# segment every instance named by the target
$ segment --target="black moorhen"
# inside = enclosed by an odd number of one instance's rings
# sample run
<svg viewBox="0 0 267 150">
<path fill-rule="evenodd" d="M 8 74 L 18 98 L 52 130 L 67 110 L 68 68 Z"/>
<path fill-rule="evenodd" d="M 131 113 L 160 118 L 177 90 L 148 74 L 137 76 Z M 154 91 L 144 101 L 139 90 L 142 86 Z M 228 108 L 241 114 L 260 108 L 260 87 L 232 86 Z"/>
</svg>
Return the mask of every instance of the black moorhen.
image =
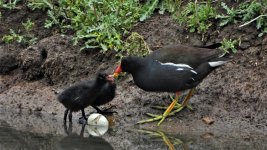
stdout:
<svg viewBox="0 0 267 150">
<path fill-rule="evenodd" d="M 135 84 L 142 89 L 146 91 L 161 92 L 176 92 L 176 98 L 164 113 L 162 119 L 158 124 L 159 126 L 164 119 L 171 111 L 177 102 L 178 100 L 179 92 L 184 90 L 191 89 L 197 86 L 211 71 L 227 62 L 228 58 L 217 58 L 216 60 L 202 63 L 195 68 L 185 64 L 163 63 L 149 57 L 145 58 L 135 57 L 126 57 L 122 59 L 120 66 L 119 64 L 114 73 L 115 78 L 120 72 L 127 72 L 132 74 Z"/>
<path fill-rule="evenodd" d="M 102 112 L 97 106 L 107 103 L 113 99 L 115 95 L 116 86 L 114 82 L 113 81 L 113 77 L 109 75 L 101 73 L 99 73 L 96 78 L 95 80 L 83 81 L 64 90 L 58 97 L 58 101 L 63 104 L 66 108 L 64 115 L 64 120 L 66 123 L 67 114 L 69 117 L 69 121 L 72 122 L 72 112 L 76 112 L 80 110 L 82 111 L 82 118 L 86 120 L 87 119 L 85 114 L 84 109 L 90 105 L 92 106 L 98 111 Z"/>
<path fill-rule="evenodd" d="M 193 68 L 199 67 L 198 66 L 202 63 L 215 60 L 220 57 L 226 56 L 223 51 L 217 50 L 215 49 L 218 48 L 223 45 L 220 43 L 214 43 L 214 44 L 203 46 L 196 46 L 176 45 L 171 45 L 160 48 L 154 51 L 147 56 L 148 57 L 159 61 L 163 63 L 171 62 L 172 63 L 178 64 L 182 63 L 187 64 Z M 183 109 L 183 107 L 187 105 L 195 90 L 194 86 L 188 93 L 185 99 L 182 103 L 178 109 L 179 110 Z"/>
<path fill-rule="evenodd" d="M 102 113 L 100 114 L 108 113 L 110 112 L 107 112 L 100 110 L 97 106 L 103 105 L 109 102 L 114 99 L 115 95 L 116 88 L 116 84 L 115 84 L 114 80 L 111 80 L 109 78 L 107 84 L 104 85 L 96 99 L 91 105 L 93 107 L 98 111 L 96 112 Z"/>
<path fill-rule="evenodd" d="M 163 63 L 171 62 L 172 63 L 178 64 L 182 63 L 187 64 L 194 68 L 198 67 L 201 64 L 205 62 L 211 61 L 218 58 L 222 56 L 223 52 L 215 49 L 219 47 L 223 44 L 219 43 L 216 43 L 211 45 L 205 46 L 195 46 L 175 45 L 171 45 L 160 48 L 154 51 L 147 56 L 148 57 L 159 61 Z M 190 96 L 188 96 L 193 94 L 194 89 L 195 88 L 191 89 L 187 96 L 187 97 L 189 101 Z"/>
</svg>

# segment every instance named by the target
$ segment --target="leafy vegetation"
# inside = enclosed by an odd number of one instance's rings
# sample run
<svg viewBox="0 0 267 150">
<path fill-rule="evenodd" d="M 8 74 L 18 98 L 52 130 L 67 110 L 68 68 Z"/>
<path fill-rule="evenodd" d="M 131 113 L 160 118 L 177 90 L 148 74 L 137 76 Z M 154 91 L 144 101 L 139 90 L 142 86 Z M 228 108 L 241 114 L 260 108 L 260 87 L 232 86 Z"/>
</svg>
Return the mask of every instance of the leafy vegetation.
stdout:
<svg viewBox="0 0 267 150">
<path fill-rule="evenodd" d="M 221 47 L 224 51 L 226 53 L 230 53 L 229 50 L 233 51 L 232 52 L 232 53 L 236 53 L 237 51 L 236 47 L 238 42 L 237 40 L 227 39 L 224 38 L 222 42 L 222 46 Z"/>
<path fill-rule="evenodd" d="M 140 21 L 143 21 L 150 17 L 153 13 L 156 7 L 158 6 L 159 0 L 155 0 L 153 1 L 149 1 L 146 3 L 141 11 L 141 15 L 142 14 L 140 18 Z"/>
<path fill-rule="evenodd" d="M 214 8 L 211 6 L 209 2 L 208 2 L 205 4 L 201 4 L 190 2 L 185 6 L 177 16 L 174 16 L 174 17 L 180 24 L 184 24 L 187 29 L 191 32 L 205 33 L 209 28 L 212 24 L 213 23 L 209 20 L 216 16 L 216 12 Z"/>
<path fill-rule="evenodd" d="M 164 14 L 166 11 L 171 13 L 175 13 L 181 6 L 182 1 L 180 0 L 162 0 L 159 4 L 159 6 L 158 6 L 160 10 L 159 12 L 160 14 Z"/>
<path fill-rule="evenodd" d="M 161 15 L 168 11 L 178 23 L 185 26 L 190 32 L 196 32 L 203 35 L 213 24 L 214 19 L 220 20 L 219 26 L 225 26 L 229 24 L 236 23 L 243 24 L 239 27 L 242 27 L 253 23 L 260 32 L 259 36 L 263 36 L 267 31 L 267 3 L 259 0 L 241 2 L 236 7 L 230 8 L 223 2 L 220 3 L 209 0 L 205 1 L 195 1 L 184 4 L 182 0 L 166 0 L 162 1 L 158 0 L 148 0 L 144 1 L 134 0 L 79 0 L 75 1 L 71 0 L 61 0 L 57 1 L 51 0 L 27 0 L 26 3 L 27 7 L 34 11 L 39 9 L 47 13 L 48 18 L 43 25 L 47 28 L 57 27 L 63 34 L 70 30 L 74 34 L 73 43 L 82 45 L 81 50 L 90 50 L 90 48 L 100 48 L 102 53 L 111 50 L 115 50 L 119 56 L 130 54 L 128 53 L 136 54 L 137 50 L 143 55 L 148 51 L 147 45 L 140 34 L 130 32 L 132 28 L 138 21 L 143 21 L 149 18 L 157 9 Z M 8 43 L 15 41 L 21 43 L 26 43 L 30 44 L 37 41 L 31 31 L 34 26 L 34 24 L 30 19 L 21 24 L 26 32 L 10 30 L 10 33 L 4 36 L 2 40 Z M 9 10 L 12 9 L 18 9 L 18 4 L 22 0 L 0 0 L 0 8 Z M 225 40 L 224 38 L 225 49 L 234 48 L 232 47 L 235 43 L 235 40 Z M 225 12 L 220 14 L 215 9 L 222 7 Z M 216 4 L 221 4 L 215 8 Z M 139 50 L 141 49 L 145 49 L 145 51 Z"/>
<path fill-rule="evenodd" d="M 47 14 L 50 19 L 46 20 L 45 27 L 49 28 L 55 25 L 61 27 L 63 33 L 66 30 L 71 30 L 75 32 L 74 43 L 75 44 L 82 42 L 84 46 L 80 50 L 86 50 L 92 48 L 101 48 L 103 53 L 110 49 L 117 51 L 117 52 L 122 50 L 124 46 L 124 41 L 122 40 L 124 37 L 129 35 L 129 32 L 135 23 L 140 20 L 142 21 L 150 17 L 150 16 L 158 5 L 158 0 L 152 0 L 148 1 L 143 5 L 140 4 L 138 0 L 116 0 L 112 1 L 106 0 L 81 0 L 77 1 L 61 0 L 55 4 L 48 0 L 31 0 L 28 5 L 28 7 L 34 10 L 37 9 L 48 9 Z"/>
<path fill-rule="evenodd" d="M 15 32 L 14 30 L 10 29 L 10 33 L 6 35 L 3 36 L 2 40 L 6 43 L 10 43 L 15 41 L 19 43 L 23 43 L 22 42 L 24 38 L 23 36 L 16 33 Z"/>
<path fill-rule="evenodd" d="M 40 9 L 44 10 L 48 8 L 53 9 L 52 1 L 50 0 L 28 0 L 27 6 L 31 9 L 33 10 Z"/>
<path fill-rule="evenodd" d="M 10 10 L 13 9 L 17 9 L 16 4 L 17 6 L 17 3 L 21 0 L 12 0 L 14 1 L 10 0 L 7 2 L 4 1 L 6 0 L 0 0 L 0 8 L 5 8 Z"/>
<path fill-rule="evenodd" d="M 231 23 L 235 23 L 237 22 L 236 17 L 241 13 L 233 8 L 229 8 L 224 2 L 221 3 L 222 9 L 223 7 L 226 11 L 226 15 L 224 14 L 220 14 L 215 17 L 221 20 L 221 21 L 219 25 L 222 26 L 224 26 Z"/>
<path fill-rule="evenodd" d="M 132 32 L 132 34 L 126 39 L 124 49 L 122 49 L 121 53 L 118 54 L 118 55 L 120 58 L 124 56 L 136 56 L 143 57 L 149 54 L 150 50 L 147 44 L 142 36 L 136 32 Z"/>
<path fill-rule="evenodd" d="M 36 43 L 37 39 L 31 32 L 34 25 L 34 24 L 29 18 L 26 22 L 22 23 L 22 25 L 24 28 L 26 32 L 26 34 L 22 34 L 20 30 L 17 32 L 16 32 L 12 29 L 11 28 L 9 34 L 4 35 L 2 39 L 5 43 L 9 43 L 16 42 L 23 44 L 30 45 Z"/>
<path fill-rule="evenodd" d="M 25 23 L 22 23 L 22 24 L 26 31 L 31 31 L 34 25 L 34 21 L 33 23 L 29 18 Z"/>
<path fill-rule="evenodd" d="M 243 25 L 246 25 L 252 23 L 250 22 L 256 21 L 256 28 L 262 32 L 258 35 L 261 36 L 265 33 L 267 33 L 267 6 L 266 8 L 267 2 L 263 3 L 265 2 L 251 1 L 253 2 L 246 2 L 242 3 L 236 8 L 229 8 L 223 1 L 221 4 L 222 7 L 226 10 L 226 14 L 221 14 L 216 16 L 216 18 L 220 19 L 221 21 L 219 25 L 222 26 L 224 26 L 231 23 L 244 22 L 248 22 Z"/>
<path fill-rule="evenodd" d="M 104 52 L 111 49 L 119 52 L 124 50 L 127 44 L 122 39 L 130 35 L 130 31 L 135 23 L 139 21 L 143 21 L 149 18 L 153 13 L 155 9 L 161 5 L 161 10 L 168 11 L 174 11 L 175 8 L 170 6 L 178 0 L 170 0 L 160 3 L 159 0 L 149 0 L 142 4 L 137 0 L 116 0 L 112 1 L 106 0 L 81 0 L 77 1 L 61 0 L 56 3 L 52 3 L 52 0 L 29 0 L 28 7 L 34 10 L 37 9 L 48 9 L 47 14 L 49 18 L 45 23 L 45 27 L 49 28 L 55 25 L 61 27 L 63 33 L 66 30 L 71 30 L 75 32 L 74 41 L 74 45 L 82 42 L 84 46 L 80 50 L 87 50 L 91 48 L 100 48 Z"/>
</svg>

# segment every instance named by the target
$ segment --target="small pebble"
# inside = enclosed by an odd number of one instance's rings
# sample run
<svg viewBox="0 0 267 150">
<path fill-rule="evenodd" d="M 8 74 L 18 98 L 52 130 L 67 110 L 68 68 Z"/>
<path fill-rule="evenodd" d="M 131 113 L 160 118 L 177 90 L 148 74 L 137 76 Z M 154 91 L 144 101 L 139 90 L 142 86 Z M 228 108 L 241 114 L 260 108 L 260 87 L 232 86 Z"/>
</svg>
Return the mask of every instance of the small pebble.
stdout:
<svg viewBox="0 0 267 150">
<path fill-rule="evenodd" d="M 203 117 L 202 120 L 204 123 L 210 125 L 214 123 L 215 122 L 214 119 L 213 119 L 210 117 Z"/>
<path fill-rule="evenodd" d="M 209 139 L 214 137 L 214 134 L 212 133 L 206 132 L 208 133 L 204 133 L 201 137 L 205 139 Z"/>
</svg>

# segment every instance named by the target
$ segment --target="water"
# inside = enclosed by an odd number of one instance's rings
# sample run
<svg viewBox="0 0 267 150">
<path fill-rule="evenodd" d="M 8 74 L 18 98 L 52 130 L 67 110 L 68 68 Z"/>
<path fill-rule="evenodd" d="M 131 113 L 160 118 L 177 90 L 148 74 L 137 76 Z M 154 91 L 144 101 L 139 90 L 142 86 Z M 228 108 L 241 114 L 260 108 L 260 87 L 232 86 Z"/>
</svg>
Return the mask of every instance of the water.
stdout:
<svg viewBox="0 0 267 150">
<path fill-rule="evenodd" d="M 107 133 L 102 137 L 98 137 L 90 136 L 87 131 L 86 126 L 84 131 L 81 125 L 81 133 L 66 133 L 66 135 L 45 134 L 39 133 L 34 133 L 27 131 L 23 131 L 17 130 L 11 127 L 0 127 L 0 150 L 81 150 L 85 149 L 100 150 L 125 149 L 134 149 L 138 150 L 143 149 L 185 149 L 183 150 L 192 149 L 200 150 L 229 149 L 245 149 L 243 150 L 249 149 L 253 150 L 257 149 L 261 150 L 267 149 L 267 139 L 263 137 L 261 138 L 257 137 L 234 137 L 225 135 L 223 136 L 217 136 L 210 133 L 206 133 L 202 135 L 171 134 L 167 134 L 161 131 L 146 130 L 134 129 L 126 131 L 123 133 L 119 133 L 116 136 L 116 130 Z"/>
<path fill-rule="evenodd" d="M 99 137 L 83 137 L 77 134 L 70 134 L 66 136 L 59 136 L 48 134 L 39 134 L 28 132 L 23 132 L 12 128 L 0 127 L 0 149 L 3 150 L 57 150 L 55 149 L 62 150 L 73 150 L 78 149 L 76 150 L 90 149 L 109 150 L 113 149 L 111 145 L 104 139 Z"/>
<path fill-rule="evenodd" d="M 165 150 L 169 149 L 184 150 L 213 150 L 218 149 L 251 150 L 267 150 L 267 136 L 251 133 L 216 132 L 206 131 L 193 132 L 187 131 L 173 131 L 168 128 L 168 132 L 161 130 L 142 129 L 131 127 L 118 126 L 111 128 L 103 135 L 99 137 L 92 136 L 91 134 L 99 134 L 106 129 L 91 129 L 88 125 L 84 126 L 76 123 L 63 125 L 62 118 L 56 118 L 55 116 L 35 113 L 12 112 L 2 109 L 0 111 L 0 150 L 80 150 L 84 149 L 99 150 L 108 150 L 112 149 L 117 150 Z"/>
</svg>

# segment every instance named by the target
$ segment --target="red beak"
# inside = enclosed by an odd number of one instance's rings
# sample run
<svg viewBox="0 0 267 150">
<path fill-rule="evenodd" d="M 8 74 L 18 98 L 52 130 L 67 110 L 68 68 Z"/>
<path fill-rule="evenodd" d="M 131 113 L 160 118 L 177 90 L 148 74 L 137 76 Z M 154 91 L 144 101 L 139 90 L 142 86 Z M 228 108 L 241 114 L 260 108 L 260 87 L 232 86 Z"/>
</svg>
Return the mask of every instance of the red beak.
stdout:
<svg viewBox="0 0 267 150">
<path fill-rule="evenodd" d="M 115 70 L 114 75 L 113 73 L 114 78 L 117 78 L 120 73 L 122 72 L 121 65 L 119 65 Z"/>
</svg>

